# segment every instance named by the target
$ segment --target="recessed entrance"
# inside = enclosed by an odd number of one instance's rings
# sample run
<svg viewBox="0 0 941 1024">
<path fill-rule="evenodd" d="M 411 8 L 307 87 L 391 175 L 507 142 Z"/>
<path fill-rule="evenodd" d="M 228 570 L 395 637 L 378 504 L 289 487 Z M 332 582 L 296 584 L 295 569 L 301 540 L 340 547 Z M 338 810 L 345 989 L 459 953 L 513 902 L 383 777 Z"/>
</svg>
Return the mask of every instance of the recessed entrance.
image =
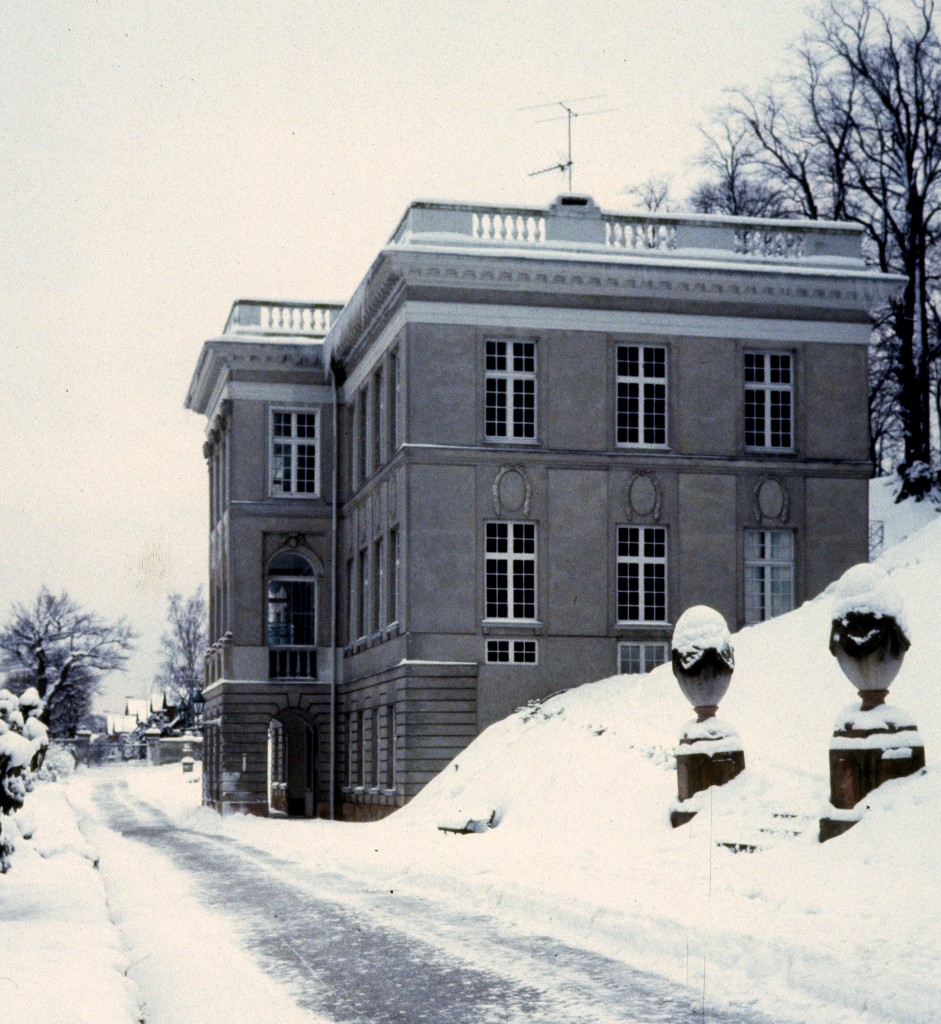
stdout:
<svg viewBox="0 0 941 1024">
<path fill-rule="evenodd" d="M 268 734 L 269 792 L 269 812 L 276 815 L 311 817 L 316 814 L 316 733 L 310 722 L 299 712 L 284 711 L 270 721 Z"/>
</svg>

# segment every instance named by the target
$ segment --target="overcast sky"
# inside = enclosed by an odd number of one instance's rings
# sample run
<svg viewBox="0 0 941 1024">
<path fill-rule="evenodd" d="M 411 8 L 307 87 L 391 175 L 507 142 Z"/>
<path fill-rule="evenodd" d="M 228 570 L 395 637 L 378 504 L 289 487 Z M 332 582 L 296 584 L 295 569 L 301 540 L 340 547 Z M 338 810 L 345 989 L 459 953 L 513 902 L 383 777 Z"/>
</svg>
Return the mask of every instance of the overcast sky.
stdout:
<svg viewBox="0 0 941 1024">
<path fill-rule="evenodd" d="M 107 683 L 107 704 L 150 691 L 168 591 L 189 592 L 205 581 L 207 516 L 202 421 L 181 406 L 202 341 L 220 332 L 233 299 L 245 296 L 341 302 L 349 296 L 412 198 L 547 204 L 564 186 L 560 175 L 526 176 L 565 157 L 565 121 L 539 121 L 562 111 L 517 109 L 568 98 L 603 96 L 574 105 L 582 111 L 612 107 L 615 111 L 575 121 L 573 189 L 592 193 L 604 208 L 628 208 L 625 188 L 653 174 L 673 176 L 681 194 L 700 146 L 697 129 L 728 87 L 763 80 L 804 26 L 803 4 L 794 0 L 621 0 L 617 2 L 271 2 L 121 2 L 6 0 L 0 7 L 0 312 L 3 334 L 0 385 L 0 615 L 47 584 L 108 616 L 127 615 L 142 635 L 130 672 Z"/>
</svg>

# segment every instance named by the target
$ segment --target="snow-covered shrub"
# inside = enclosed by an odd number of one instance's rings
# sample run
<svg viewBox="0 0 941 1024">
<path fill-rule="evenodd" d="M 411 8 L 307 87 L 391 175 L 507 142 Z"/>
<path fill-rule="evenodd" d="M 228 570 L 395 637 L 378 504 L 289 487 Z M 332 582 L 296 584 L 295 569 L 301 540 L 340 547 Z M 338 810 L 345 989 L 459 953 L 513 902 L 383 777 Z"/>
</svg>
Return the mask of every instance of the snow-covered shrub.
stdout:
<svg viewBox="0 0 941 1024">
<path fill-rule="evenodd" d="M 44 705 L 35 689 L 29 688 L 19 698 L 6 689 L 0 690 L 0 815 L 7 817 L 21 809 L 32 783 L 32 775 L 41 767 L 49 744 L 48 731 L 39 718 Z M 5 828 L 0 818 L 0 873 L 5 873 L 10 868 L 9 857 L 14 848 L 11 828 Z"/>
<path fill-rule="evenodd" d="M 74 771 L 76 762 L 72 752 L 67 748 L 53 743 L 47 751 L 42 765 L 35 774 L 36 780 L 42 782 L 53 782 L 69 775 Z"/>
</svg>

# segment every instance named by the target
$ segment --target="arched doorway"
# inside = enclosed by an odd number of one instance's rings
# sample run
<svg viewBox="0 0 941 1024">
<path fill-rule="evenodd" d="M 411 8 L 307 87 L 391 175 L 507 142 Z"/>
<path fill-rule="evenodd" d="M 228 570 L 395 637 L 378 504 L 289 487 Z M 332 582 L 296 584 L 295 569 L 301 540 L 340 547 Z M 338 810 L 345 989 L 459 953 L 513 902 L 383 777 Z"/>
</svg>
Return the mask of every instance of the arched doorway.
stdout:
<svg viewBox="0 0 941 1024">
<path fill-rule="evenodd" d="M 299 712 L 283 711 L 271 720 L 268 733 L 269 795 L 269 812 L 277 815 L 315 817 L 317 780 L 316 765 L 317 746 L 315 729 L 311 722 Z"/>
</svg>

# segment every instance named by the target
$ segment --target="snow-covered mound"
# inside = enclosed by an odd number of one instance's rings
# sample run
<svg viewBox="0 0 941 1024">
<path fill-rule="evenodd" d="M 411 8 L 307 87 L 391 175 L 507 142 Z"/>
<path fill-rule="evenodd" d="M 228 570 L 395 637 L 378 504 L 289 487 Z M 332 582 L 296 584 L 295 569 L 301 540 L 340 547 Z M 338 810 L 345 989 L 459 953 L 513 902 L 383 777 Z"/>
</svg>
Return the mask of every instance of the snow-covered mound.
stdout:
<svg viewBox="0 0 941 1024">
<path fill-rule="evenodd" d="M 524 829 L 538 821 L 553 820 L 575 830 L 590 827 L 605 810 L 610 817 L 615 791 L 618 813 L 634 837 L 665 825 L 665 796 L 674 784 L 671 750 L 690 711 L 667 664 L 644 676 L 618 676 L 574 689 L 527 707 L 490 728 L 404 810 L 403 816 L 430 821 L 468 811 L 475 819 L 491 808 L 503 826 Z M 740 631 L 731 638 L 736 667 L 730 690 L 722 703 L 721 716 L 735 725 L 745 744 L 749 774 L 762 776 L 762 788 L 786 812 L 815 814 L 828 794 L 828 743 L 837 714 L 856 695 L 827 649 L 835 603 L 833 588 L 788 615 Z M 941 665 L 941 520 L 937 519 L 879 560 L 897 594 L 902 594 L 911 646 L 891 693 L 892 701 L 907 710 L 918 723 L 929 751 L 929 766 L 941 750 L 941 702 L 937 684 Z"/>
<path fill-rule="evenodd" d="M 931 498 L 920 501 L 908 499 L 900 503 L 895 502 L 901 485 L 897 475 L 870 480 L 869 495 L 869 520 L 877 529 L 882 526 L 882 541 L 880 552 L 895 546 L 920 529 L 939 518 L 941 507 Z"/>
<path fill-rule="evenodd" d="M 821 846 L 816 825 L 829 796 L 828 748 L 835 721 L 856 695 L 828 649 L 836 587 L 779 619 L 741 630 L 731 638 L 736 668 L 720 714 L 741 734 L 747 770 L 728 786 L 711 791 L 694 823 L 673 831 L 667 815 L 677 789 L 673 748 L 690 712 L 668 664 L 647 675 L 612 677 L 530 705 L 489 728 L 386 827 L 429 832 L 444 821 L 493 819 L 494 828 L 466 840 L 461 856 L 478 871 L 484 859 L 502 882 L 550 893 L 560 908 L 586 899 L 616 918 L 663 970 L 682 935 L 717 967 L 734 968 L 739 981 L 729 981 L 729 995 L 747 985 L 791 987 L 787 1006 L 795 1008 L 793 986 L 831 1005 L 826 1011 L 798 1010 L 798 1020 L 928 1021 L 941 1001 L 941 796 L 941 586 L 941 518 L 924 502 L 914 512 L 908 505 L 887 507 L 887 536 L 901 536 L 906 527 L 890 522 L 893 510 L 910 524 L 919 517 L 924 524 L 878 560 L 896 595 L 901 595 L 911 646 L 889 698 L 916 722 L 926 746 L 927 771 L 883 787 L 868 798 L 865 817 L 850 833 Z"/>
</svg>

